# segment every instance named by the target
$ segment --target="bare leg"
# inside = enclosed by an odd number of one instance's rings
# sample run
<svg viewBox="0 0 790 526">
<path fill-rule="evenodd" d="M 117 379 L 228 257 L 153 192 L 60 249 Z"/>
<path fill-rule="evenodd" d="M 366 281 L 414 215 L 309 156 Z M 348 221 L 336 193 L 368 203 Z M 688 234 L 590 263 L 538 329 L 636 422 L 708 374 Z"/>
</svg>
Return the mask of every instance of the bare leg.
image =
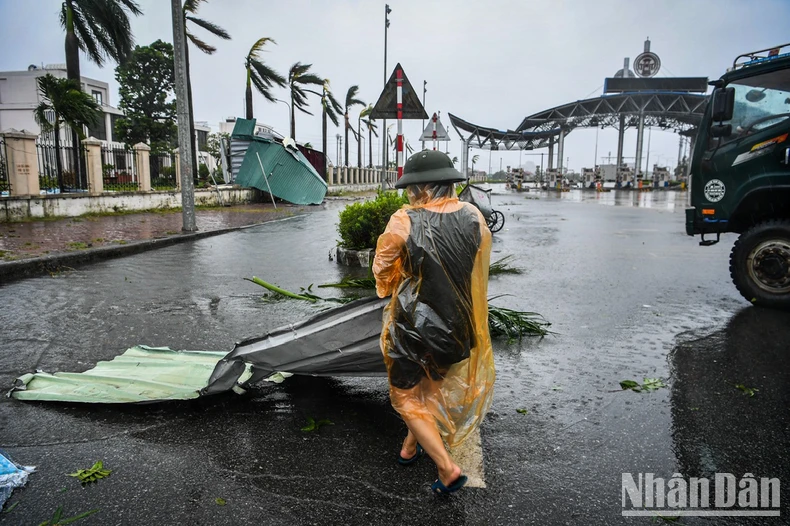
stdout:
<svg viewBox="0 0 790 526">
<path fill-rule="evenodd" d="M 435 421 L 430 421 L 420 418 L 404 418 L 404 419 L 411 433 L 421 445 L 437 466 L 439 478 L 443 484 L 448 485 L 454 482 L 461 474 L 461 470 L 459 466 L 455 464 L 446 449 L 440 435 Z"/>
<path fill-rule="evenodd" d="M 417 439 L 410 430 L 404 440 L 400 455 L 402 458 L 407 459 L 411 458 L 417 453 L 416 447 L 418 442 Z"/>
</svg>

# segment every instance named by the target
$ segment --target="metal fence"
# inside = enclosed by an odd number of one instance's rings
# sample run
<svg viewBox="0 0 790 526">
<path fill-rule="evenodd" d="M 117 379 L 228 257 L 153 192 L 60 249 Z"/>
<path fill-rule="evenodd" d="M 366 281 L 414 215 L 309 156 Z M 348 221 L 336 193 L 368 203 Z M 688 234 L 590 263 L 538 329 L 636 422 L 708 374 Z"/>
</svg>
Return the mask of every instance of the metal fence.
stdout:
<svg viewBox="0 0 790 526">
<path fill-rule="evenodd" d="M 82 193 L 88 190 L 85 161 L 86 157 L 86 149 L 80 145 L 76 147 L 69 141 L 63 141 L 56 147 L 54 142 L 39 138 L 36 142 L 37 155 L 39 174 L 39 183 L 42 193 Z"/>
<path fill-rule="evenodd" d="M 168 190 L 176 188 L 176 171 L 175 154 L 163 153 L 154 154 L 152 153 L 149 158 L 150 164 L 151 190 Z"/>
<path fill-rule="evenodd" d="M 6 146 L 4 140 L 0 136 L 0 196 L 4 197 L 9 195 L 10 191 L 9 171 L 7 163 L 7 159 Z"/>
<path fill-rule="evenodd" d="M 101 148 L 103 182 L 103 188 L 105 192 L 120 191 L 137 191 L 139 188 L 139 182 L 137 174 L 135 152 L 131 149 L 127 148 L 123 145 L 107 145 Z"/>
</svg>

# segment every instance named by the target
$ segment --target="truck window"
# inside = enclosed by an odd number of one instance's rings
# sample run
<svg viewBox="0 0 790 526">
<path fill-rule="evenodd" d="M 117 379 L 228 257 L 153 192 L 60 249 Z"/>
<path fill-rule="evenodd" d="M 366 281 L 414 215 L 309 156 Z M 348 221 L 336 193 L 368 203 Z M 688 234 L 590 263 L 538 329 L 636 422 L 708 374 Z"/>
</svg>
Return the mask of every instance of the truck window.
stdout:
<svg viewBox="0 0 790 526">
<path fill-rule="evenodd" d="M 790 69 L 785 69 L 732 82 L 726 86 L 735 88 L 735 102 L 732 120 L 728 122 L 733 126 L 733 132 L 724 142 L 735 140 L 780 123 L 790 118 Z"/>
</svg>

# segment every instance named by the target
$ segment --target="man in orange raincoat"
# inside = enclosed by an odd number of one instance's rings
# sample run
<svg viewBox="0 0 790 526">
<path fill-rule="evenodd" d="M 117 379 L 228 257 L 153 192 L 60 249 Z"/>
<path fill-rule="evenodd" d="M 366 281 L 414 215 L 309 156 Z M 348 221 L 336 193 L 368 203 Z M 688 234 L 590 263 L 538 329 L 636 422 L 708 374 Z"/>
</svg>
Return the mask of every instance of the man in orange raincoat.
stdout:
<svg viewBox="0 0 790 526">
<path fill-rule="evenodd" d="M 487 288 L 491 241 L 491 234 L 480 211 L 471 204 L 458 201 L 453 183 L 465 180 L 443 152 L 425 150 L 407 159 L 402 177 L 394 186 L 406 189 L 410 203 L 393 214 L 384 233 L 379 237 L 373 267 L 379 297 L 393 296 L 384 313 L 381 346 L 388 372 L 392 405 L 405 421 L 408 431 L 398 458 L 399 463 L 409 465 L 426 452 L 437 465 L 438 477 L 431 488 L 438 493 L 451 493 L 463 487 L 467 480 L 446 449 L 458 445 L 478 426 L 491 404 L 495 374 L 488 324 Z"/>
</svg>

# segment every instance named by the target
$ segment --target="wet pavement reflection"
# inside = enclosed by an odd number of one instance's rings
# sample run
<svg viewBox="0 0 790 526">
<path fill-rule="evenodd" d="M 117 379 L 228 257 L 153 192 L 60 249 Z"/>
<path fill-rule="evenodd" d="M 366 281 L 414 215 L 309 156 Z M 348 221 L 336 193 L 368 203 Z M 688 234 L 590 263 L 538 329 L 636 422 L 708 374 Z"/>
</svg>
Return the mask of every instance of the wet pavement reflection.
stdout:
<svg viewBox="0 0 790 526">
<path fill-rule="evenodd" d="M 621 518 L 621 473 L 653 472 L 668 479 L 677 471 L 688 477 L 720 470 L 790 479 L 784 455 L 788 445 L 788 374 L 785 343 L 790 341 L 790 316 L 751 308 L 741 300 L 728 278 L 727 255 L 734 238 L 704 249 L 683 232 L 683 193 L 658 192 L 651 194 L 508 192 L 495 185 L 492 205 L 505 214 L 505 228 L 494 237 L 492 260 L 512 254 L 525 273 L 492 277 L 489 292 L 501 306 L 543 313 L 557 335 L 494 345 L 498 376 L 493 407 L 482 428 L 486 489 L 468 489 L 453 499 L 437 500 L 428 491 L 435 472 L 429 461 L 404 470 L 394 462 L 405 429 L 389 405 L 385 379 L 291 378 L 281 385 L 261 384 L 242 396 L 229 395 L 186 403 L 115 407 L 25 403 L 0 399 L 0 445 L 21 463 L 38 465 L 13 514 L 0 514 L 2 525 L 43 522 L 60 503 L 73 512 L 102 509 L 81 523 L 330 524 L 650 524 L 650 518 Z M 328 257 L 336 242 L 336 218 L 343 203 L 332 203 L 322 210 L 220 236 L 96 264 L 56 276 L 24 280 L 0 288 L 5 303 L 0 315 L 4 338 L 0 353 L 0 385 L 10 386 L 14 378 L 30 370 L 83 370 L 138 343 L 184 349 L 230 350 L 233 343 L 317 312 L 316 305 L 264 297 L 264 290 L 241 278 L 257 276 L 291 290 L 340 280 L 345 274 L 364 275 L 365 269 L 347 270 Z M 103 459 L 114 475 L 83 491 L 63 474 Z M 662 377 L 668 387 L 649 393 L 619 392 L 620 380 Z M 764 524 L 756 520 L 682 518 L 682 524 Z M 313 434 L 300 431 L 308 416 L 333 422 Z M 743 395 L 735 383 L 759 389 L 753 398 Z M 318 289 L 320 295 L 346 295 L 342 289 Z"/>
</svg>

